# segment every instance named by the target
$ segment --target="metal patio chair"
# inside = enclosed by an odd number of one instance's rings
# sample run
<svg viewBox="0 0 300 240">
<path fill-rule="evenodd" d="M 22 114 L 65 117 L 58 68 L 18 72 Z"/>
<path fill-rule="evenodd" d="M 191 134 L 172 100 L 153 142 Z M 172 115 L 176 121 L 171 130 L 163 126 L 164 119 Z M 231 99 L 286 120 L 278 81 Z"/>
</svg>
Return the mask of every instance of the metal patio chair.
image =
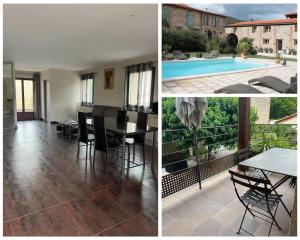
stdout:
<svg viewBox="0 0 300 240">
<path fill-rule="evenodd" d="M 278 230 L 282 230 L 275 218 L 279 203 L 282 196 L 277 194 L 272 194 L 271 184 L 269 180 L 258 178 L 256 178 L 245 175 L 229 170 L 236 194 L 239 200 L 246 208 L 239 228 L 237 234 L 239 234 L 242 230 L 248 234 L 253 236 L 255 236 L 243 228 L 244 221 L 247 211 L 254 217 L 257 217 L 269 223 L 270 223 L 270 228 L 268 233 L 268 237 L 270 235 L 273 225 L 277 226 Z M 237 189 L 237 185 L 241 186 L 248 189 L 242 196 Z"/>
</svg>

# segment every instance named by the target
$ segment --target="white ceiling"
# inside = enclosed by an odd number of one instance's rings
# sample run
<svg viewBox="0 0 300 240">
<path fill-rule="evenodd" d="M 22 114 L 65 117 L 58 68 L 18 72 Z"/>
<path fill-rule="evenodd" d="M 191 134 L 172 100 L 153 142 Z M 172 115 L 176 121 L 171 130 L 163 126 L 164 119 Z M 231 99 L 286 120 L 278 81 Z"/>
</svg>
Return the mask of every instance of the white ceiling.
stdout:
<svg viewBox="0 0 300 240">
<path fill-rule="evenodd" d="M 4 23 L 3 34 L 4 46 L 3 55 L 4 61 L 15 62 L 16 70 L 41 71 L 50 68 L 81 70 L 95 68 L 104 64 L 120 62 L 129 59 L 149 55 L 157 54 L 158 27 L 157 10 L 157 5 L 143 4 L 24 4 L 4 4 Z"/>
</svg>

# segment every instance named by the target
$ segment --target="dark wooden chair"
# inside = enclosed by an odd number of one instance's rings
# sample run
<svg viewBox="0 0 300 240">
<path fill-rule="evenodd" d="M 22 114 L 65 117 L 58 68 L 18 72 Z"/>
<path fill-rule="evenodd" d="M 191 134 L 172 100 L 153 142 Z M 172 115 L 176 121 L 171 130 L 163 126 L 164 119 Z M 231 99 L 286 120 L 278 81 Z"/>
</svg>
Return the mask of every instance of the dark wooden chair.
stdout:
<svg viewBox="0 0 300 240">
<path fill-rule="evenodd" d="M 128 148 L 128 161 L 130 161 L 130 151 L 131 145 L 133 148 L 133 163 L 135 160 L 135 151 L 136 145 L 138 145 L 142 147 L 143 155 L 143 164 L 145 164 L 145 135 L 147 134 L 143 133 L 145 134 L 138 134 L 134 135 L 129 138 L 126 138 L 126 144 Z M 137 126 L 139 129 L 146 130 L 147 126 L 148 118 L 148 113 L 138 112 L 137 121 Z"/>
<path fill-rule="evenodd" d="M 116 151 L 116 155 L 118 159 L 118 148 L 120 145 L 120 143 L 113 141 L 112 140 L 107 138 L 104 117 L 95 115 L 94 118 L 94 130 L 95 138 L 94 151 L 93 166 L 95 165 L 96 151 L 97 150 L 101 152 L 105 153 L 106 157 L 105 169 L 107 175 L 107 168 L 109 156 L 109 151 L 114 150 L 112 151 Z"/>
<path fill-rule="evenodd" d="M 88 147 L 90 147 L 90 156 L 91 154 L 91 148 L 95 139 L 93 134 L 90 134 L 87 129 L 86 122 L 86 113 L 82 112 L 78 112 L 78 124 L 79 134 L 78 139 L 77 158 L 79 155 L 80 147 L 82 146 L 86 146 L 86 161 L 87 159 L 88 151 Z M 84 145 L 80 145 L 80 143 L 84 143 Z"/>
<path fill-rule="evenodd" d="M 238 173 L 233 171 L 229 170 L 236 194 L 240 202 L 244 205 L 245 209 L 243 216 L 242 221 L 238 230 L 237 235 L 242 230 L 252 236 L 254 235 L 250 233 L 242 227 L 247 211 L 254 217 L 257 217 L 271 224 L 268 234 L 269 237 L 273 224 L 277 226 L 279 230 L 281 230 L 280 226 L 275 218 L 279 203 L 282 196 L 277 194 L 272 194 L 271 185 L 270 181 L 266 179 L 256 178 Z M 247 189 L 245 193 L 241 196 L 238 190 L 237 185 L 238 185 Z M 267 213 L 267 214 L 260 212 L 262 211 Z"/>
</svg>

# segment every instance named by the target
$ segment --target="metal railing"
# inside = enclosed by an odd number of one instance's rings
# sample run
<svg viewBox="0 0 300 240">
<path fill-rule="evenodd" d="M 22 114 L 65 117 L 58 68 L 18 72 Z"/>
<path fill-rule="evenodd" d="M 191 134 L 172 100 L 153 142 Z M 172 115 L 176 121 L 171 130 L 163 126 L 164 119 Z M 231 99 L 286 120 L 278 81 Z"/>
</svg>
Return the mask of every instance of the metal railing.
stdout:
<svg viewBox="0 0 300 240">
<path fill-rule="evenodd" d="M 165 130 L 162 131 L 162 196 L 163 198 L 192 185 L 198 183 L 201 190 L 201 181 L 217 174 L 238 164 L 240 161 L 259 153 L 273 147 L 292 148 L 297 148 L 297 125 L 281 125 L 253 124 L 250 131 L 251 137 L 249 149 L 237 150 L 238 136 L 238 125 L 228 125 L 222 126 L 202 127 L 197 131 L 186 128 L 181 129 Z"/>
</svg>

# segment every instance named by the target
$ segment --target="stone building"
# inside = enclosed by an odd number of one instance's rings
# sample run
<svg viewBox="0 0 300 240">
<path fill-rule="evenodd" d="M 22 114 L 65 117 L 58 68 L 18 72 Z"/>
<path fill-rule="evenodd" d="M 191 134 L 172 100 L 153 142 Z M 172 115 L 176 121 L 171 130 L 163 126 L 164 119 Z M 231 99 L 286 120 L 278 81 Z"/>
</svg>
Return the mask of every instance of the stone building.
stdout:
<svg viewBox="0 0 300 240">
<path fill-rule="evenodd" d="M 163 25 L 172 29 L 177 29 L 190 30 L 197 31 L 203 33 L 209 37 L 220 36 L 224 35 L 224 23 L 226 16 L 221 15 L 216 13 L 209 12 L 206 10 L 202 10 L 194 8 L 184 4 L 163 4 L 162 9 L 162 17 Z"/>
<path fill-rule="evenodd" d="M 271 53 L 281 52 L 285 54 L 291 54 L 296 55 L 297 47 L 297 12 L 285 13 L 286 19 L 265 20 L 242 22 L 240 22 L 226 26 L 225 27 L 225 33 L 228 34 L 233 33 L 240 39 L 245 37 L 253 39 L 253 45 L 259 53 Z"/>
<path fill-rule="evenodd" d="M 269 97 L 255 97 L 251 98 L 251 107 L 255 109 L 257 114 L 258 120 L 254 123 L 259 124 L 269 124 L 270 118 L 270 112 L 271 98 Z"/>
</svg>

